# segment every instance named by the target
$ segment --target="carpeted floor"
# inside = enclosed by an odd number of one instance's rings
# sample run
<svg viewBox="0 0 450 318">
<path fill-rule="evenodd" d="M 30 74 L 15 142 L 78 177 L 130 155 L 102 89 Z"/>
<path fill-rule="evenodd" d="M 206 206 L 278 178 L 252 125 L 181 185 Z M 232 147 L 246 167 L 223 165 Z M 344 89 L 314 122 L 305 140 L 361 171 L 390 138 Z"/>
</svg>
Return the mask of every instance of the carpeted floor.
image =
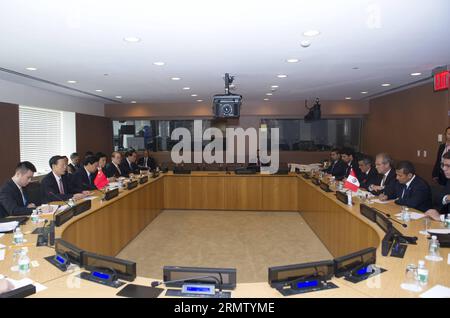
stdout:
<svg viewBox="0 0 450 318">
<path fill-rule="evenodd" d="M 118 257 L 137 262 L 138 275 L 162 280 L 162 269 L 164 265 L 199 267 L 224 267 L 237 268 L 237 283 L 263 282 L 267 281 L 267 269 L 271 266 L 285 265 L 332 259 L 331 254 L 308 226 L 299 213 L 287 212 L 196 211 L 164 211 L 131 242 L 119 253 Z"/>
</svg>

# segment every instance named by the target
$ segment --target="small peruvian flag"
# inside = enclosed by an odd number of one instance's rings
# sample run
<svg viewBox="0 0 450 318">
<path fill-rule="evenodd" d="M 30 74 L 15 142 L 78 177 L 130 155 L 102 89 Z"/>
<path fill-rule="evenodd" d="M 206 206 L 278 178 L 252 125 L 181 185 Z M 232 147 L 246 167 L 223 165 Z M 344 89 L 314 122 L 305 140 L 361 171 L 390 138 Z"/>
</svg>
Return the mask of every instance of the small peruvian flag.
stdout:
<svg viewBox="0 0 450 318">
<path fill-rule="evenodd" d="M 107 178 L 103 172 L 102 169 L 99 169 L 96 177 L 95 178 L 94 183 L 97 188 L 97 189 L 101 190 L 102 189 L 107 185 L 109 184 L 109 182 Z"/>
<path fill-rule="evenodd" d="M 344 188 L 351 190 L 353 192 L 357 192 L 360 186 L 360 184 L 357 178 L 353 169 L 351 169 L 350 173 L 346 180 L 344 184 Z"/>
</svg>

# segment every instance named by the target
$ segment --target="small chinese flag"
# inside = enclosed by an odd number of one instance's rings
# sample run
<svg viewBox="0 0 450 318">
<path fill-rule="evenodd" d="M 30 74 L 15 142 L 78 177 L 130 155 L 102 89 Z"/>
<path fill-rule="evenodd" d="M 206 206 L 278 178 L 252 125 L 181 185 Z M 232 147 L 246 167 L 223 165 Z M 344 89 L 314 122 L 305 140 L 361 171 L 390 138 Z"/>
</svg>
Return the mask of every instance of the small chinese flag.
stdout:
<svg viewBox="0 0 450 318">
<path fill-rule="evenodd" d="M 357 192 L 360 186 L 359 180 L 357 178 L 353 169 L 351 169 L 350 173 L 344 184 L 344 188 L 351 190 L 353 192 Z"/>
<path fill-rule="evenodd" d="M 99 169 L 94 181 L 95 186 L 100 190 L 104 188 L 105 186 L 109 184 L 109 182 L 106 176 L 103 172 L 102 169 Z"/>
</svg>

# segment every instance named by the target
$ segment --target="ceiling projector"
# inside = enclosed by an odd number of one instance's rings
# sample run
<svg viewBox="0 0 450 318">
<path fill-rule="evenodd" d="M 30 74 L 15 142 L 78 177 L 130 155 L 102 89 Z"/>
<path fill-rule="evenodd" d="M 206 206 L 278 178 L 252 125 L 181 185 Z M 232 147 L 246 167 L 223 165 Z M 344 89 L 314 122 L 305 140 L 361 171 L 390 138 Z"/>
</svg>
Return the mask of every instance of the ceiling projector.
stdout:
<svg viewBox="0 0 450 318">
<path fill-rule="evenodd" d="M 240 107 L 242 103 L 242 96 L 237 94 L 231 94 L 229 87 L 232 82 L 233 82 L 234 78 L 227 73 L 225 75 L 225 94 L 217 94 L 213 96 L 213 113 L 215 118 L 235 118 L 240 116 Z"/>
</svg>

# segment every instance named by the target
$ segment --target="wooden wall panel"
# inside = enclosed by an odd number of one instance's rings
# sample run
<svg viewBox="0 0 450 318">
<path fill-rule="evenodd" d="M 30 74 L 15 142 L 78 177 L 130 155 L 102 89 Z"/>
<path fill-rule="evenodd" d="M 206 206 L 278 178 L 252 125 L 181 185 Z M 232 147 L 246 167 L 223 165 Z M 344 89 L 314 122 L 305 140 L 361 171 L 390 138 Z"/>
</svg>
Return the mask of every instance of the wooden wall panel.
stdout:
<svg viewBox="0 0 450 318">
<path fill-rule="evenodd" d="M 99 152 L 103 152 L 108 155 L 113 151 L 113 132 L 111 119 L 105 117 L 82 114 L 76 113 L 76 145 L 77 151 L 82 157 L 86 151 Z"/>
<path fill-rule="evenodd" d="M 2 184 L 14 174 L 15 167 L 20 160 L 20 147 L 19 124 L 19 115 L 18 104 L 0 103 L 0 134 L 1 138 L 0 145 L 1 162 L 0 169 L 0 184 Z"/>
</svg>

